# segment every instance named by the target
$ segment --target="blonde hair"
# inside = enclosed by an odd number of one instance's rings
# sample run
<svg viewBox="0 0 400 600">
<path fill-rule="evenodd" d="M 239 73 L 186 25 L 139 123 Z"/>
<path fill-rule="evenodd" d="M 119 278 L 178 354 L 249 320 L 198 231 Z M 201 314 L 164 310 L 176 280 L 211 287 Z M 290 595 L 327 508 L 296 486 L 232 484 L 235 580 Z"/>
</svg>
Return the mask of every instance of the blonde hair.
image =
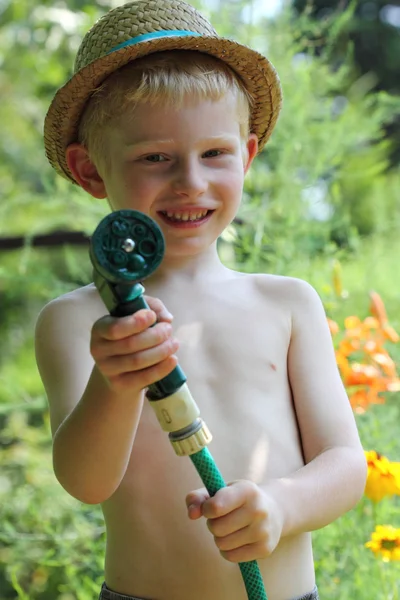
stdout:
<svg viewBox="0 0 400 600">
<path fill-rule="evenodd" d="M 250 111 L 253 101 L 240 79 L 224 62 L 210 55 L 194 51 L 174 51 L 158 52 L 131 62 L 108 77 L 94 93 L 86 106 L 79 125 L 78 140 L 86 147 L 93 162 L 101 162 L 105 167 L 108 162 L 104 149 L 104 133 L 107 127 L 114 125 L 122 116 L 126 117 L 128 110 L 132 111 L 138 103 L 147 103 L 153 105 L 160 103 L 169 106 L 181 107 L 187 101 L 196 102 L 208 99 L 216 101 L 227 95 L 233 95 L 237 104 L 238 119 L 242 140 L 247 140 L 249 133 Z"/>
</svg>

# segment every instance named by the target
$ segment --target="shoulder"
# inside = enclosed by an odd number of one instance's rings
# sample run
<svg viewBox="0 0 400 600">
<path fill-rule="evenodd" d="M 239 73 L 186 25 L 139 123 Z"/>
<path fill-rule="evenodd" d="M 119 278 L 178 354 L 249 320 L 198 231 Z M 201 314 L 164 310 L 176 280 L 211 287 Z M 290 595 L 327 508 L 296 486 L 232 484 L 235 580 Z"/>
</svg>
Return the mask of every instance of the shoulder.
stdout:
<svg viewBox="0 0 400 600">
<path fill-rule="evenodd" d="M 40 312 L 37 319 L 35 334 L 37 340 L 51 335 L 66 334 L 79 330 L 81 335 L 85 333 L 89 334 L 91 327 L 96 320 L 107 313 L 107 311 L 94 285 L 90 284 L 67 293 L 47 303 Z"/>
<path fill-rule="evenodd" d="M 90 284 L 66 293 L 50 301 L 44 306 L 39 315 L 39 317 L 50 312 L 61 312 L 79 309 L 81 313 L 90 314 L 99 312 L 105 313 L 106 309 L 94 284 Z"/>
<path fill-rule="evenodd" d="M 66 293 L 52 300 L 45 306 L 43 310 L 47 309 L 47 307 L 66 307 L 75 304 L 75 305 L 84 304 L 88 302 L 92 303 L 99 299 L 99 295 L 96 288 L 93 283 L 84 286 L 76 289 Z"/>
<path fill-rule="evenodd" d="M 254 284 L 261 293 L 265 294 L 266 299 L 271 299 L 277 301 L 283 307 L 287 308 L 294 317 L 300 312 L 313 308 L 319 310 L 323 306 L 319 295 L 313 286 L 306 281 L 295 277 L 281 276 L 266 274 L 258 274 L 254 276 Z"/>
<path fill-rule="evenodd" d="M 294 292 L 305 293 L 310 290 L 314 290 L 314 288 L 306 281 L 302 279 L 293 277 L 269 274 L 255 274 L 253 276 L 258 285 L 262 286 L 269 291 L 274 291 L 283 295 L 287 295 L 291 296 Z"/>
</svg>

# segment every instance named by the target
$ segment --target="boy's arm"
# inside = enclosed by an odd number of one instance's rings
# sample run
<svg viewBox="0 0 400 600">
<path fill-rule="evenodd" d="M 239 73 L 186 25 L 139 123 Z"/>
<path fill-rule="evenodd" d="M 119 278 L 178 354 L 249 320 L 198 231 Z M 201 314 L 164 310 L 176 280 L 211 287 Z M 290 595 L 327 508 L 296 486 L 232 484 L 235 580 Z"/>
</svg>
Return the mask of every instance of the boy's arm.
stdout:
<svg viewBox="0 0 400 600">
<path fill-rule="evenodd" d="M 291 535 L 320 528 L 328 524 L 353 507 L 363 494 L 367 472 L 364 454 L 359 438 L 353 413 L 337 367 L 331 336 L 322 302 L 313 288 L 305 282 L 293 279 L 287 281 L 289 295 L 292 299 L 292 332 L 288 358 L 288 371 L 301 438 L 306 465 L 291 475 L 272 481 L 262 488 L 276 501 L 282 512 L 283 522 L 282 535 Z"/>
<path fill-rule="evenodd" d="M 119 386 L 113 385 L 111 375 L 108 381 L 93 360 L 90 351 L 91 339 L 89 310 L 82 301 L 66 296 L 50 303 L 42 311 L 37 322 L 35 340 L 36 357 L 39 370 L 48 398 L 53 436 L 53 463 L 56 476 L 65 489 L 73 496 L 86 503 L 94 504 L 106 501 L 119 486 L 127 467 L 143 405 L 143 386 L 129 384 L 130 372 L 124 373 L 127 383 Z M 131 355 L 110 356 L 108 363 L 126 363 Z M 121 339 L 103 341 L 103 347 L 113 344 L 129 343 L 134 336 Z M 146 331 L 151 323 L 147 313 L 147 319 L 138 315 L 136 321 L 142 320 L 139 329 Z M 155 338 L 162 327 L 161 323 L 145 335 L 153 337 L 152 346 L 156 345 Z M 125 327 L 129 317 L 118 321 L 118 327 Z M 165 360 L 149 370 L 165 367 Z M 170 358 L 169 371 L 177 363 Z M 117 331 L 115 327 L 106 331 Z M 136 379 L 141 375 L 137 370 Z"/>
</svg>

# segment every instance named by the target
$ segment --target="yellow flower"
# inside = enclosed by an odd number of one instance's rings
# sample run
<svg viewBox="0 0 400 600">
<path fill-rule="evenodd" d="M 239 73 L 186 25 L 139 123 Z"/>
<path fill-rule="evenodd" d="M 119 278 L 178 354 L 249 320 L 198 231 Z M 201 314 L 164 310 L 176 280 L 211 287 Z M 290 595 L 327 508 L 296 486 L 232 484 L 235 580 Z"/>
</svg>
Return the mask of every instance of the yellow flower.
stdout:
<svg viewBox="0 0 400 600">
<path fill-rule="evenodd" d="M 374 502 L 379 502 L 382 498 L 396 494 L 400 494 L 400 463 L 390 462 L 386 457 L 379 454 L 375 451 L 365 451 L 368 468 L 368 473 L 365 491 L 365 495 Z"/>
<path fill-rule="evenodd" d="M 395 528 L 388 525 L 377 525 L 373 534 L 372 532 L 371 540 L 365 544 L 365 547 L 369 548 L 377 555 L 381 555 L 383 561 L 387 562 L 393 560 L 400 560 L 400 528 Z"/>
</svg>

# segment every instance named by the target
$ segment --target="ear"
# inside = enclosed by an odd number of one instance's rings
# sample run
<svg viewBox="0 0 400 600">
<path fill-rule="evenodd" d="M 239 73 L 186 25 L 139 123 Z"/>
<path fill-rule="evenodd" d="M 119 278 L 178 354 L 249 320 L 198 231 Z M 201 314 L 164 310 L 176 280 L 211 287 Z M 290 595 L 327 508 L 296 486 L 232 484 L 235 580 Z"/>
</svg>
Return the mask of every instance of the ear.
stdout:
<svg viewBox="0 0 400 600">
<path fill-rule="evenodd" d="M 66 160 L 69 168 L 76 182 L 87 192 L 95 198 L 102 199 L 106 198 L 107 196 L 105 185 L 96 167 L 90 158 L 86 147 L 78 143 L 73 143 L 66 148 Z"/>
<path fill-rule="evenodd" d="M 251 133 L 247 141 L 246 146 L 246 150 L 244 164 L 244 173 L 246 174 L 258 152 L 258 139 L 256 134 Z"/>
</svg>

